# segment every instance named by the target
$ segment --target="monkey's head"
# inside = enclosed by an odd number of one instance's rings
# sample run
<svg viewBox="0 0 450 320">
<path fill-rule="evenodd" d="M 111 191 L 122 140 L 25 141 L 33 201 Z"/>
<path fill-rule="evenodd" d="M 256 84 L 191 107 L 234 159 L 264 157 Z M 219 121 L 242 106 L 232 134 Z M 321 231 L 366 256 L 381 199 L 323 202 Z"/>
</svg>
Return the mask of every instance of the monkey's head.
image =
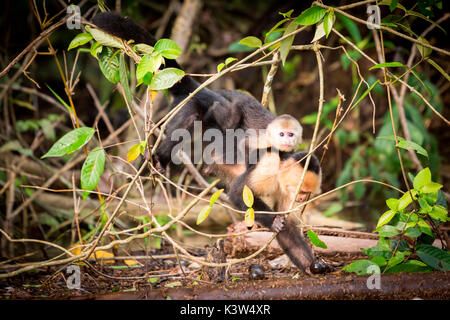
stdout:
<svg viewBox="0 0 450 320">
<path fill-rule="evenodd" d="M 301 143 L 302 139 L 302 127 L 298 121 L 293 117 L 289 115 L 282 115 L 275 118 L 267 127 L 266 134 L 270 145 L 275 147 L 281 151 L 288 152 L 294 150 L 297 145 Z"/>
</svg>

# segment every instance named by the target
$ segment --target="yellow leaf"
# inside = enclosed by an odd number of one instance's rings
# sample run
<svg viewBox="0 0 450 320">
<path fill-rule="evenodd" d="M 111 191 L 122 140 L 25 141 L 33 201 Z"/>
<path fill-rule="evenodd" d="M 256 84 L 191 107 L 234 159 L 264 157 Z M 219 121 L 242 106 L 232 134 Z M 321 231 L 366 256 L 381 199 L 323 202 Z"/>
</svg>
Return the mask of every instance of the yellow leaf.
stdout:
<svg viewBox="0 0 450 320">
<path fill-rule="evenodd" d="M 196 224 L 198 225 L 204 221 L 208 216 L 210 212 L 211 208 L 210 204 L 209 206 L 205 206 L 200 212 L 197 218 L 197 220 Z"/>
<path fill-rule="evenodd" d="M 129 266 L 137 265 L 139 264 L 138 261 L 137 261 L 133 259 L 127 259 L 123 261 L 125 262 L 124 263 Z"/>
<path fill-rule="evenodd" d="M 245 214 L 245 221 L 248 228 L 251 228 L 254 224 L 254 220 L 255 216 L 254 209 L 252 208 L 248 208 Z"/>
<path fill-rule="evenodd" d="M 150 92 L 150 96 L 152 103 L 153 101 L 156 96 L 158 92 L 158 91 L 151 90 Z"/>
<path fill-rule="evenodd" d="M 212 206 L 217 200 L 219 198 L 221 194 L 224 190 L 225 189 L 221 189 L 217 191 L 211 196 L 210 201 L 210 205 Z"/>
<path fill-rule="evenodd" d="M 250 188 L 246 185 L 244 185 L 243 194 L 243 200 L 247 207 L 251 208 L 253 206 L 254 200 L 253 194 Z"/>
<path fill-rule="evenodd" d="M 102 259 L 110 258 L 114 257 L 114 254 L 111 253 L 106 251 L 100 250 L 99 250 L 95 252 L 88 258 L 94 258 L 99 260 Z M 104 263 L 114 263 L 114 260 L 110 259 L 112 260 L 105 260 Z"/>
<path fill-rule="evenodd" d="M 132 146 L 129 150 L 127 154 L 127 162 L 129 162 L 133 161 L 140 155 L 141 151 L 141 145 L 140 143 Z"/>
<path fill-rule="evenodd" d="M 75 255 L 79 255 L 82 251 L 81 246 L 78 245 L 80 244 L 75 244 L 71 245 L 68 249 L 68 251 Z"/>
</svg>

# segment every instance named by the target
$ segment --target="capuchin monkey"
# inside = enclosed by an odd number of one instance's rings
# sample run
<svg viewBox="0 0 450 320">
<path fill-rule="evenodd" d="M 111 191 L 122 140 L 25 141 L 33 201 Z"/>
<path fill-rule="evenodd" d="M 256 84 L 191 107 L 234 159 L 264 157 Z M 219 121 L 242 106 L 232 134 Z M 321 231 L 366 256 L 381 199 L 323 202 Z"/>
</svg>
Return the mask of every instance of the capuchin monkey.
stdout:
<svg viewBox="0 0 450 320">
<path fill-rule="evenodd" d="M 181 109 L 168 124 L 165 131 L 166 137 L 161 141 L 154 158 L 163 168 L 171 161 L 172 150 L 178 142 L 171 139 L 173 131 L 179 128 L 183 128 L 192 131 L 195 121 L 202 121 L 202 129 L 217 128 L 223 131 L 227 129 L 265 129 L 276 117 L 253 97 L 246 93 L 230 90 L 213 91 L 204 87 L 191 99 Z M 111 12 L 105 12 L 94 17 L 93 22 L 98 28 L 108 33 L 125 40 L 132 40 L 136 43 L 143 43 L 154 46 L 156 42 L 155 38 L 143 28 L 131 20 Z M 192 92 L 199 87 L 199 83 L 188 76 L 184 76 L 181 80 L 168 90 L 174 96 L 172 107 L 176 106 Z M 238 165 L 236 168 L 226 166 L 226 170 L 235 171 L 240 174 L 245 171 L 245 165 Z M 166 59 L 165 66 L 170 67 L 181 68 L 174 59 Z M 228 172 L 224 172 L 224 176 L 229 176 Z M 238 177 L 236 173 L 230 175 Z"/>
<path fill-rule="evenodd" d="M 252 190 L 254 197 L 253 210 L 258 211 L 287 211 L 295 196 L 297 186 L 302 176 L 307 154 L 306 150 L 294 153 L 282 152 L 277 157 L 273 152 L 262 156 L 257 164 L 247 166 L 247 170 L 231 184 L 229 194 L 230 199 L 236 208 L 243 211 L 248 210 L 243 200 L 243 191 L 245 184 Z M 278 232 L 277 239 L 280 246 L 294 264 L 304 272 L 315 261 L 311 250 L 303 238 L 300 232 L 293 222 L 286 219 L 285 215 L 263 214 L 255 214 L 255 220 L 273 231 Z M 319 160 L 312 154 L 300 194 L 294 199 L 298 202 L 306 201 L 308 194 L 320 191 L 321 182 L 321 170 Z"/>
<path fill-rule="evenodd" d="M 204 172 L 208 174 L 212 172 L 229 184 L 242 174 L 247 170 L 248 165 L 262 162 L 268 165 L 259 165 L 270 171 L 262 173 L 264 176 L 271 175 L 276 175 L 279 166 L 280 156 L 286 156 L 287 153 L 292 153 L 297 145 L 302 142 L 302 127 L 298 121 L 293 117 L 289 115 L 282 115 L 273 119 L 262 133 L 254 130 L 246 137 L 244 150 L 245 152 L 245 162 L 234 161 L 232 165 L 225 163 L 224 155 L 215 155 L 214 159 L 216 163 L 207 167 Z M 224 149 L 223 154 L 227 155 Z M 234 150 L 236 155 L 238 150 Z M 222 121 L 218 118 L 217 121 Z"/>
</svg>

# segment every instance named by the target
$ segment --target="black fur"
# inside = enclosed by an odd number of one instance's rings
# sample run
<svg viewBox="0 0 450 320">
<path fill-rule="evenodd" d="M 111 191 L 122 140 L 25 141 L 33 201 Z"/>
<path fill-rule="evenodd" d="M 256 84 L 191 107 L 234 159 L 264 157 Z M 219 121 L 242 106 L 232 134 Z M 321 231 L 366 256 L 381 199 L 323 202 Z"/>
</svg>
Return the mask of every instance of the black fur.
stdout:
<svg viewBox="0 0 450 320">
<path fill-rule="evenodd" d="M 192 119 L 202 121 L 203 129 L 218 128 L 224 131 L 228 129 L 264 129 L 276 117 L 271 113 L 254 98 L 249 95 L 239 91 L 227 90 L 214 91 L 204 88 L 195 95 L 176 115 L 170 122 L 166 129 L 166 138 L 162 140 L 156 154 L 158 160 L 164 168 L 171 161 L 171 151 L 178 141 L 170 141 L 173 130 L 180 128 L 193 129 Z M 111 12 L 104 12 L 93 18 L 93 23 L 99 28 L 111 34 L 126 40 L 132 39 L 137 43 L 143 43 L 154 46 L 156 39 L 143 28 L 131 20 Z M 175 106 L 184 99 L 200 85 L 189 76 L 185 76 L 168 91 L 175 97 L 171 106 Z M 180 68 L 177 62 L 172 59 L 166 59 L 166 67 Z"/>
</svg>

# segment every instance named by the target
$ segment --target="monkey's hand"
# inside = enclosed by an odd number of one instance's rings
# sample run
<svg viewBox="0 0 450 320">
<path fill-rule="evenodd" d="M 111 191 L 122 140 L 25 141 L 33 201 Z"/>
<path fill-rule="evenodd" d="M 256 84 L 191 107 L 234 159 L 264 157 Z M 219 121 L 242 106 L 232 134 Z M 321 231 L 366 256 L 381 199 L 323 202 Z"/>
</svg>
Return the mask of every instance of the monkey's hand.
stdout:
<svg viewBox="0 0 450 320">
<path fill-rule="evenodd" d="M 153 156 L 153 163 L 155 168 L 159 173 L 163 174 L 165 173 L 165 169 L 164 168 L 159 160 L 159 158 L 156 154 L 154 155 Z M 150 152 L 149 152 L 147 148 L 146 148 L 144 152 L 144 158 L 148 161 L 150 162 L 151 160 Z"/>
<path fill-rule="evenodd" d="M 284 229 L 286 220 L 286 216 L 284 214 L 282 215 L 276 215 L 272 223 L 271 229 L 273 232 L 277 232 L 277 233 Z"/>
</svg>

